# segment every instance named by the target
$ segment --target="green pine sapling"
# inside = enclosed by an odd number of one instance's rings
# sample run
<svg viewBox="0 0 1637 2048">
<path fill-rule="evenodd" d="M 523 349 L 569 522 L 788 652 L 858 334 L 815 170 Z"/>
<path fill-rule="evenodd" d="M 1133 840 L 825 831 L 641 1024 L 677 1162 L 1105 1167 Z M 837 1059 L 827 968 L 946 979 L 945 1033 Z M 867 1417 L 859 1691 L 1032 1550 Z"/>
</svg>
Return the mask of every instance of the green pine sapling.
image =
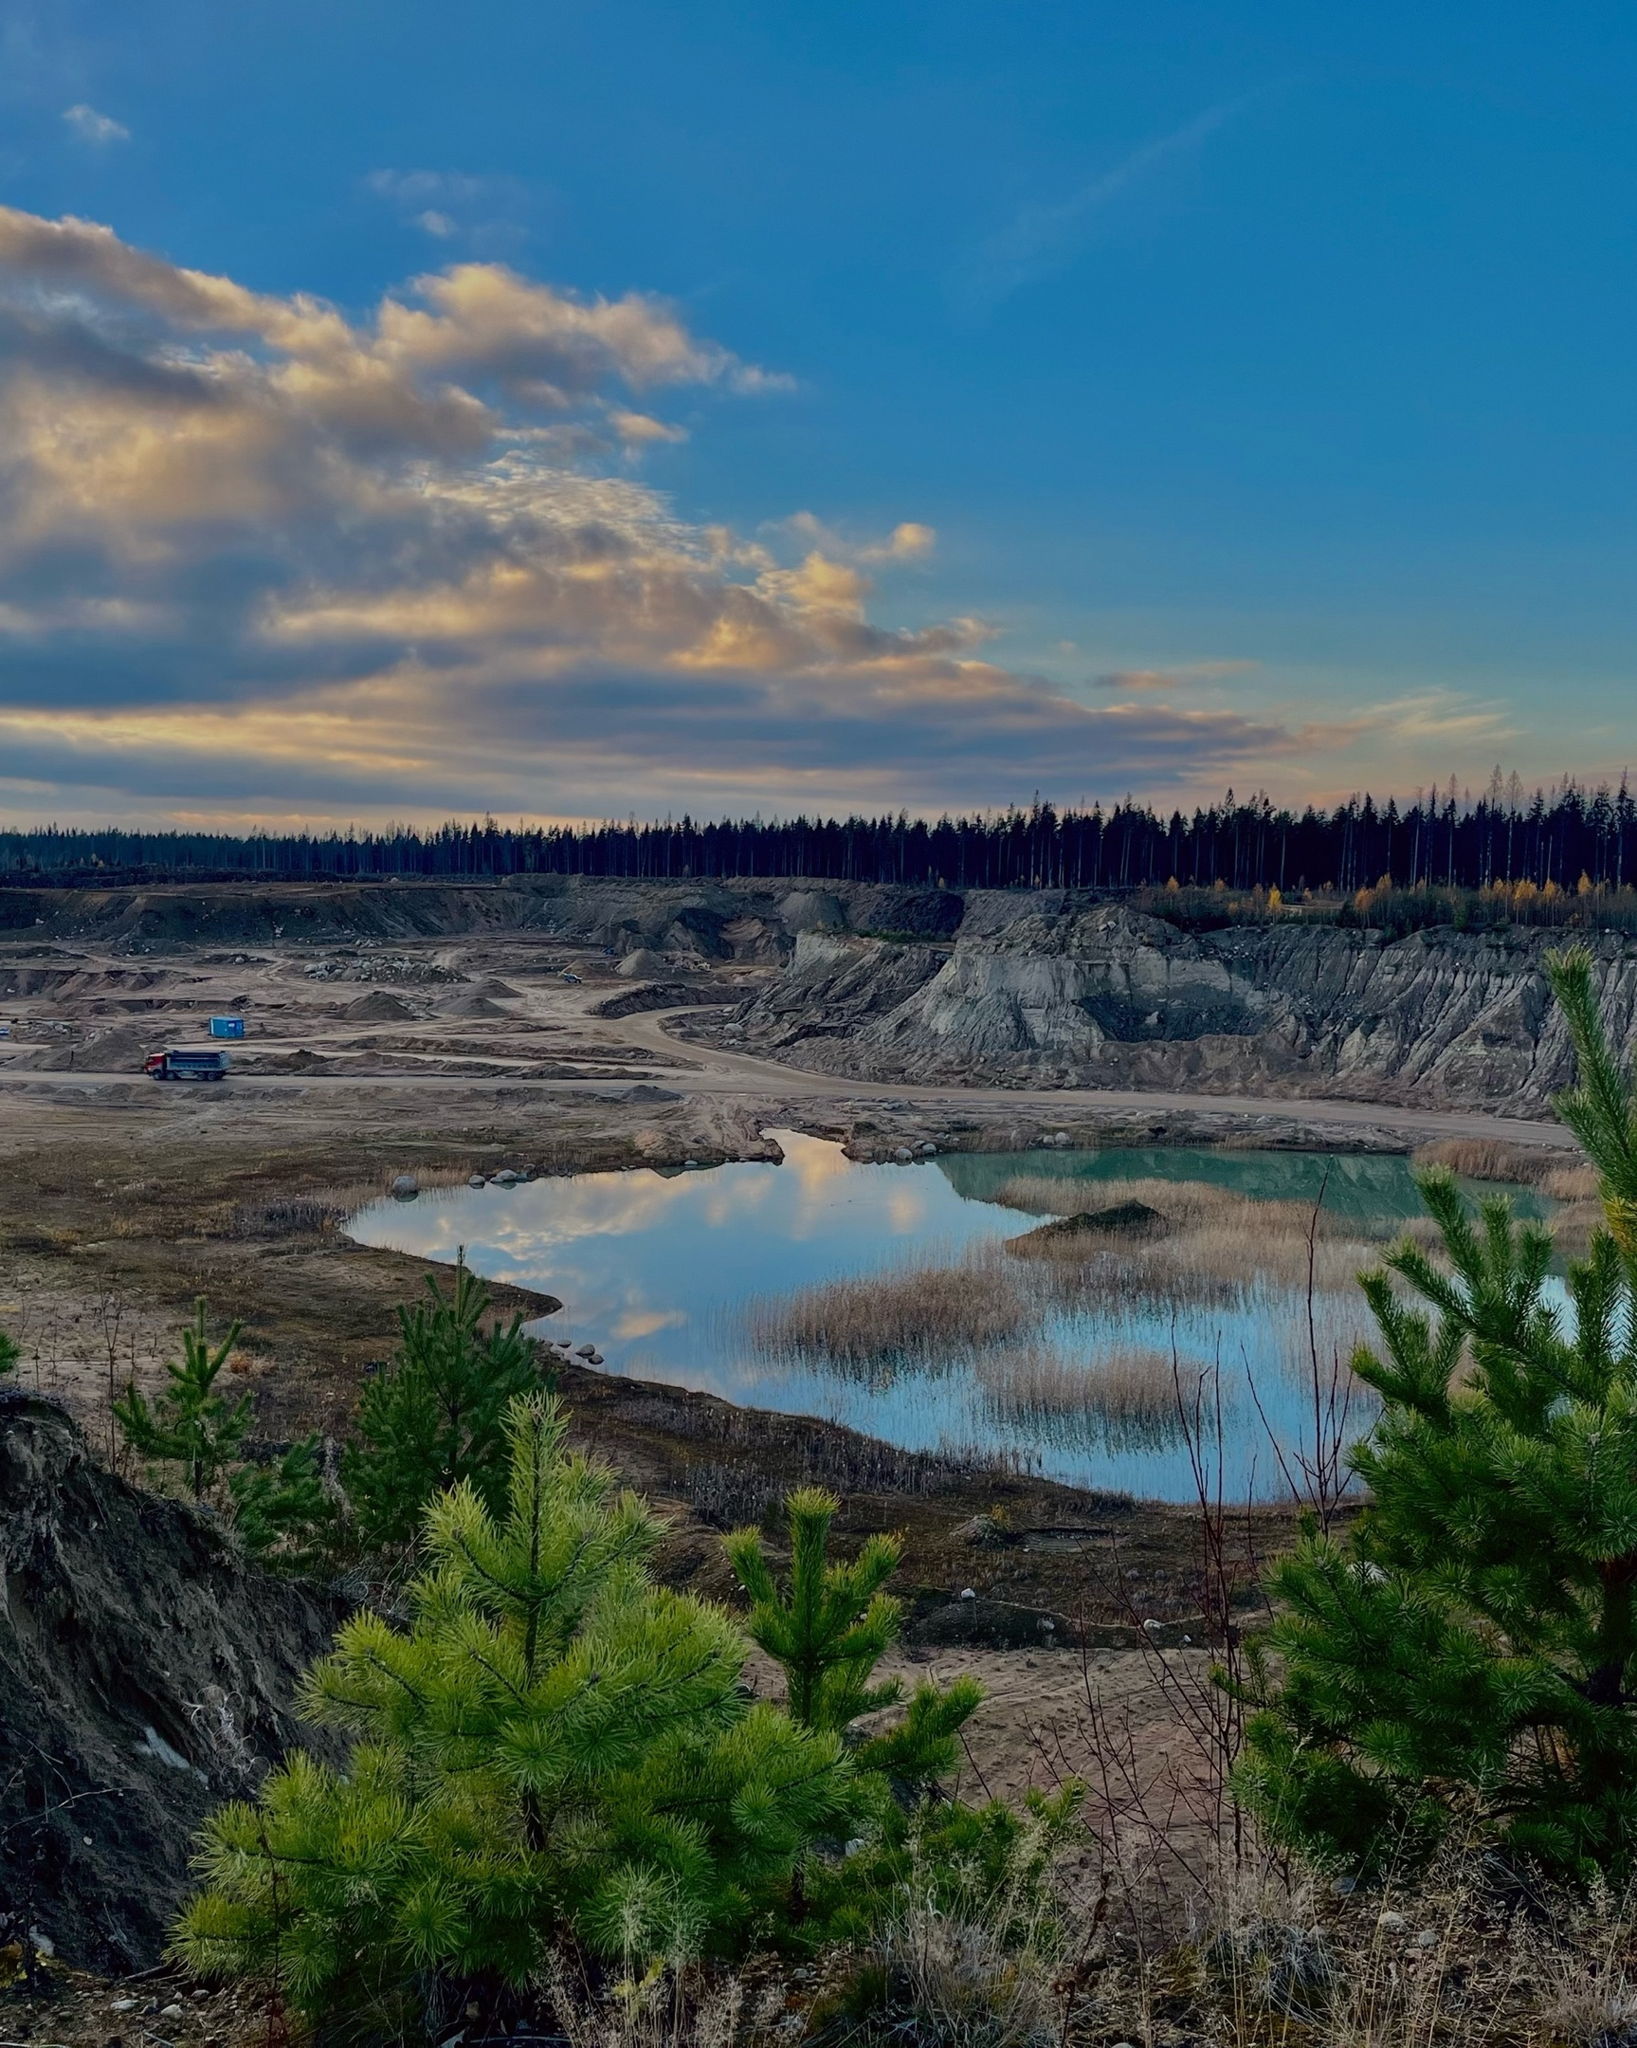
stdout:
<svg viewBox="0 0 1637 2048">
<path fill-rule="evenodd" d="M 857 1722 L 903 1703 L 901 1682 L 875 1680 L 876 1665 L 900 1636 L 902 1604 L 884 1589 L 902 1557 L 898 1538 L 869 1536 L 850 1563 L 830 1559 L 829 1540 L 839 1501 L 824 1489 L 806 1486 L 788 1495 L 786 1508 L 791 1564 L 787 1583 L 778 1583 L 757 1530 L 739 1529 L 725 1540 L 729 1561 L 751 1602 L 746 1630 L 785 1673 L 789 1711 L 797 1723 L 840 1737 L 847 1745 L 871 1822 L 843 1858 L 809 1857 L 792 1900 L 802 1938 L 813 1943 L 866 1937 L 908 1903 L 990 1916 L 998 1940 L 1021 1938 L 1043 1909 L 1045 1879 L 1080 1803 L 1081 1789 L 1073 1783 L 1051 1797 L 1031 1791 L 1021 1812 L 996 1799 L 979 1808 L 939 1796 L 936 1781 L 954 1768 L 960 1756 L 960 1732 L 981 1701 L 981 1687 L 968 1677 L 943 1688 L 928 1680 L 916 1687 L 901 1718 L 871 1734 L 860 1732 Z"/>
<path fill-rule="evenodd" d="M 1558 1298 L 1549 1231 L 1514 1218 L 1504 1197 L 1471 1208 L 1448 1173 L 1425 1173 L 1419 1184 L 1442 1241 L 1438 1257 L 1405 1241 L 1363 1283 L 1383 1349 L 1359 1351 L 1352 1369 L 1381 1396 L 1382 1416 L 1351 1459 L 1371 1500 L 1345 1538 L 1311 1531 L 1271 1577 L 1282 1610 L 1260 1652 L 1239 1791 L 1275 1837 L 1361 1875 L 1430 1851 L 1460 1815 L 1467 1832 L 1520 1858 L 1576 1876 L 1628 1880 L 1637 1868 L 1637 1093 L 1605 1035 L 1587 952 L 1551 956 L 1547 969 L 1577 1060 L 1577 1084 L 1555 1106 L 1598 1171 L 1604 1220 Z"/>
<path fill-rule="evenodd" d="M 490 1291 L 460 1258 L 451 1294 L 444 1294 L 434 1276 L 426 1276 L 427 1300 L 398 1310 L 401 1342 L 387 1369 L 365 1386 L 356 1417 L 356 1437 L 343 1458 L 342 1480 L 362 1545 L 371 1551 L 402 1546 L 414 1540 L 429 1505 L 450 1487 L 468 1480 L 491 1512 L 503 1509 L 507 1484 L 506 1418 L 511 1402 L 541 1388 L 537 1345 L 523 1333 L 521 1317 L 482 1328 Z"/>
<path fill-rule="evenodd" d="M 802 1725 L 849 1737 L 857 1719 L 897 1704 L 904 1698 L 901 1681 L 874 1682 L 875 1667 L 900 1634 L 902 1604 L 883 1589 L 900 1562 L 902 1545 L 887 1534 L 870 1536 L 851 1563 L 830 1560 L 828 1539 L 840 1502 L 823 1488 L 805 1487 L 792 1492 L 785 1501 L 792 1564 L 787 1588 L 778 1586 L 756 1529 L 738 1529 L 724 1540 L 729 1560 L 751 1603 L 746 1631 L 785 1672 L 789 1712 Z M 884 1772 L 921 1787 L 951 1769 L 958 1754 L 958 1734 L 981 1700 L 981 1688 L 969 1678 L 942 1689 L 928 1680 L 917 1688 L 901 1723 L 856 1745 L 855 1760 L 862 1770 Z"/>
<path fill-rule="evenodd" d="M 246 1553 L 265 1564 L 296 1573 L 318 1572 L 333 1561 L 336 1545 L 336 1505 L 326 1488 L 320 1460 L 320 1441 L 316 1433 L 291 1445 L 280 1457 L 268 1464 L 245 1463 L 231 1473 L 228 1480 L 233 1526 Z"/>
<path fill-rule="evenodd" d="M 766 1926 L 806 1845 L 855 1824 L 855 1778 L 836 1734 L 802 1727 L 744 1687 L 745 1638 L 724 1609 L 654 1586 L 647 1565 L 660 1529 L 646 1507 L 602 1469 L 564 1450 L 565 1425 L 554 1400 L 538 1394 L 508 1410 L 509 1471 L 498 1519 L 465 1480 L 428 1510 L 423 1540 L 427 1569 L 409 1590 L 406 1628 L 367 1610 L 349 1620 L 304 1687 L 308 1716 L 346 1730 L 354 1745 L 342 1771 L 298 1754 L 268 1780 L 256 1805 L 226 1806 L 208 1824 L 201 1863 L 206 1887 L 185 1911 L 177 1951 L 198 1972 L 259 1981 L 335 2027 L 402 2037 L 429 1993 L 538 1983 L 565 1943 L 632 1966 L 739 1948 Z"/>
<path fill-rule="evenodd" d="M 216 1385 L 237 1348 L 243 1327 L 236 1321 L 218 1345 L 209 1341 L 206 1300 L 199 1298 L 193 1323 L 181 1332 L 182 1359 L 167 1363 L 168 1384 L 152 1404 L 133 1382 L 113 1408 L 126 1443 L 154 1468 L 179 1467 L 182 1486 L 194 1501 L 224 1508 L 246 1552 L 260 1561 L 295 1570 L 313 1569 L 325 1562 L 335 1517 L 322 1483 L 316 1434 L 293 1445 L 277 1460 L 267 1465 L 240 1463 L 253 1414 L 249 1395 L 230 1401 Z"/>
<path fill-rule="evenodd" d="M 183 1358 L 166 1362 L 168 1385 L 152 1405 L 133 1381 L 114 1406 L 114 1414 L 129 1447 L 156 1466 L 180 1465 L 186 1490 L 197 1503 L 210 1498 L 227 1469 L 236 1462 L 251 1419 L 251 1399 L 246 1395 L 232 1402 L 217 1390 L 216 1382 L 238 1345 L 243 1326 L 235 1320 L 220 1344 L 212 1347 L 208 1333 L 206 1301 L 202 1296 L 197 1299 L 194 1322 L 181 1333 Z"/>
</svg>

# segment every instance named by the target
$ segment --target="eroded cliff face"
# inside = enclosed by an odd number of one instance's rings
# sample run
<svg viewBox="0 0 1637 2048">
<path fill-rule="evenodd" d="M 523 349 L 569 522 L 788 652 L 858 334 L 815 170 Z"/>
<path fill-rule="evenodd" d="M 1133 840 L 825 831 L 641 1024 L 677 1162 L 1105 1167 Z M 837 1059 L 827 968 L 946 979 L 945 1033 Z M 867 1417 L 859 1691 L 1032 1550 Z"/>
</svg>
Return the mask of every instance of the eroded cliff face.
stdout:
<svg viewBox="0 0 1637 2048">
<path fill-rule="evenodd" d="M 878 1079 L 1232 1090 L 1334 1095 L 1398 1103 L 1540 1112 L 1571 1076 L 1568 1042 L 1550 1001 L 1541 963 L 1561 934 L 1517 930 L 1478 934 L 1440 930 L 1390 942 L 1379 934 L 1290 922 L 1197 935 L 1108 904 L 1088 909 L 1031 907 L 1010 921 L 967 919 L 953 945 L 897 944 L 827 932 L 802 933 L 782 980 L 735 1015 L 744 1046 L 802 1065 Z M 1637 944 L 1616 936 L 1590 936 L 1611 1029 L 1628 1044 L 1637 1032 Z"/>
<path fill-rule="evenodd" d="M 77 1427 L 52 1402 L 0 1390 L 0 1936 L 25 1940 L 33 1929 L 73 1962 L 116 1973 L 157 1963 L 189 1881 L 189 1860 L 201 1818 L 220 1802 L 252 1792 L 269 1766 L 297 1740 L 323 1748 L 323 1738 L 297 1720 L 293 1701 L 300 1674 L 328 1645 L 340 1611 L 313 1591 L 246 1569 L 210 1516 L 140 1492 L 92 1461 Z"/>
</svg>

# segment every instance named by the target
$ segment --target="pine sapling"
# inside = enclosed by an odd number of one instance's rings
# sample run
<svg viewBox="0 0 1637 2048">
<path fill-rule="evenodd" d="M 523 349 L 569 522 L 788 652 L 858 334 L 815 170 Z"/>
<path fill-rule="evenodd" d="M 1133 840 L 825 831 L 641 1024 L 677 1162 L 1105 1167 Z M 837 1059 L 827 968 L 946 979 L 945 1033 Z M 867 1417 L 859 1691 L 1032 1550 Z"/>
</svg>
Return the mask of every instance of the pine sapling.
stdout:
<svg viewBox="0 0 1637 2048">
<path fill-rule="evenodd" d="M 197 1503 L 211 1496 L 226 1470 L 237 1460 L 252 1414 L 248 1395 L 232 1402 L 217 1390 L 217 1380 L 238 1346 L 243 1326 L 235 1320 L 220 1344 L 213 1346 L 209 1339 L 205 1298 L 197 1299 L 194 1322 L 181 1333 L 183 1358 L 166 1362 L 167 1386 L 152 1405 L 133 1380 L 113 1410 L 126 1442 L 139 1455 L 157 1466 L 180 1466 L 184 1485 Z"/>
<path fill-rule="evenodd" d="M 407 1627 L 366 1610 L 348 1621 L 305 1687 L 305 1711 L 353 1738 L 344 1770 L 298 1754 L 269 1779 L 256 1806 L 227 1806 L 209 1822 L 201 1863 L 207 1885 L 182 1920 L 178 1953 L 202 1973 L 281 1982 L 296 2003 L 340 2032 L 388 2012 L 413 2016 L 435 1990 L 443 2007 L 494 1986 L 539 1984 L 565 1943 L 640 1975 L 649 1962 L 738 1949 L 770 1925 L 795 1864 L 814 1838 L 845 1835 L 858 1821 L 854 1776 L 838 1739 L 751 1698 L 742 1678 L 747 1643 L 726 1610 L 652 1585 L 648 1565 L 659 1525 L 606 1471 L 564 1450 L 565 1425 L 554 1400 L 514 1401 L 506 1422 L 510 1460 L 499 1517 L 465 1480 L 429 1509 L 423 1539 L 428 1568 L 409 1590 Z"/>
<path fill-rule="evenodd" d="M 724 1539 L 728 1559 L 751 1602 L 747 1633 L 785 1672 L 789 1712 L 802 1725 L 849 1737 L 856 1721 L 903 1701 L 901 1681 L 874 1681 L 875 1666 L 899 1636 L 903 1607 L 884 1587 L 901 1561 L 902 1545 L 894 1536 L 871 1535 L 850 1563 L 830 1559 L 829 1536 L 840 1502 L 822 1487 L 793 1490 L 785 1502 L 792 1564 L 787 1585 L 777 1583 L 758 1531 L 744 1527 Z M 928 1681 L 915 1689 L 902 1722 L 856 1746 L 855 1759 L 861 1770 L 888 1773 L 909 1785 L 924 1786 L 951 1768 L 958 1754 L 958 1733 L 982 1698 L 977 1682 L 965 1678 L 944 1689 Z"/>
<path fill-rule="evenodd" d="M 1283 1608 L 1257 1658 L 1240 1791 L 1275 1836 L 1358 1873 L 1431 1850 L 1455 1819 L 1516 1857 L 1575 1875 L 1629 1878 L 1637 1861 L 1637 1092 L 1602 1028 L 1589 955 L 1579 949 L 1547 963 L 1576 1057 L 1578 1082 L 1556 1105 L 1599 1172 L 1605 1221 L 1558 1296 L 1551 1235 L 1497 1197 L 1472 1210 L 1449 1173 L 1427 1173 L 1419 1184 L 1442 1241 L 1436 1257 L 1407 1240 L 1363 1284 L 1382 1342 L 1357 1354 L 1352 1369 L 1381 1395 L 1382 1416 L 1351 1458 L 1371 1501 L 1343 1539 L 1313 1530 L 1271 1576 Z"/>
<path fill-rule="evenodd" d="M 792 1492 L 785 1504 L 792 1566 L 784 1585 L 775 1577 L 758 1531 L 741 1528 L 725 1540 L 729 1560 L 751 1602 L 747 1632 L 783 1668 L 792 1718 L 844 1740 L 869 1817 L 842 1854 L 806 1858 L 790 1896 L 793 1936 L 810 1946 L 869 1939 L 907 1912 L 979 1914 L 1005 1949 L 1025 1941 L 1049 1911 L 1047 1879 L 1081 1804 L 1082 1790 L 1072 1782 L 1051 1796 L 1030 1791 L 1021 1811 L 997 1799 L 978 1807 L 942 1795 L 936 1783 L 960 1761 L 962 1729 L 981 1701 L 981 1687 L 967 1677 L 945 1687 L 924 1681 L 910 1696 L 902 1716 L 871 1735 L 859 1730 L 858 1721 L 904 1703 L 901 1683 L 875 1680 L 877 1663 L 899 1638 L 903 1608 L 885 1588 L 902 1555 L 897 1538 L 872 1535 L 851 1562 L 830 1559 L 829 1538 L 839 1502 L 825 1490 L 808 1487 Z"/>
<path fill-rule="evenodd" d="M 523 1332 L 521 1316 L 483 1328 L 490 1292 L 460 1257 L 448 1295 L 429 1274 L 425 1301 L 399 1309 L 400 1343 L 386 1370 L 367 1384 L 358 1406 L 356 1439 L 343 1458 L 342 1481 L 363 1547 L 373 1550 L 402 1546 L 415 1539 L 428 1507 L 447 1489 L 467 1480 L 491 1512 L 503 1508 L 507 1483 L 506 1415 L 512 1401 L 540 1390 L 538 1346 Z"/>
<path fill-rule="evenodd" d="M 262 1563 L 298 1573 L 320 1569 L 333 1554 L 336 1535 L 336 1505 L 327 1489 L 320 1460 L 320 1438 L 315 1434 L 296 1442 L 271 1464 L 241 1464 L 227 1479 L 234 1528 L 247 1554 Z"/>
</svg>

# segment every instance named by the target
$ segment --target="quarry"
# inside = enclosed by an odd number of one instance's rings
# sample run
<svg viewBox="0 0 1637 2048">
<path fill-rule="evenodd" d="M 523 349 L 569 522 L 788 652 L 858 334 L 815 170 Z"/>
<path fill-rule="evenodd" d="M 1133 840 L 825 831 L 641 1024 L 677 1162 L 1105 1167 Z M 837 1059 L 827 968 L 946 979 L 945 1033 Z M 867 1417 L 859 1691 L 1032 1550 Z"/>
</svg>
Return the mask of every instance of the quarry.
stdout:
<svg viewBox="0 0 1637 2048">
<path fill-rule="evenodd" d="M 1206 1324 L 1226 1318 L 1247 1230 L 1296 1292 L 1313 1257 L 1341 1290 L 1401 1213 L 1330 1217 L 1353 1161 L 1393 1169 L 1440 1147 L 1476 1175 L 1551 1187 L 1563 1215 L 1584 1195 L 1547 1102 L 1570 1056 L 1543 989 L 1541 934 L 1430 932 L 1402 940 L 1297 922 L 1191 932 L 1118 903 L 1037 891 L 956 893 L 836 884 L 688 884 L 534 878 L 503 884 L 299 884 L 0 891 L 0 1318 L 21 1354 L 0 1418 L 0 1559 L 10 1600 L 0 1627 L 0 1868 L 38 1930 L 74 1965 L 111 1973 L 151 1967 L 186 1881 L 186 1837 L 163 1822 L 168 1801 L 195 1816 L 255 1777 L 290 1731 L 292 1675 L 337 1614 L 338 1591 L 260 1581 L 184 1503 L 151 1503 L 109 1420 L 122 1389 L 156 1387 L 198 1297 L 244 1325 L 234 1367 L 263 1457 L 312 1432 L 333 1445 L 392 1341 L 394 1310 L 467 1239 L 500 1313 L 527 1318 L 571 1413 L 571 1430 L 661 1507 L 666 1582 L 713 1596 L 726 1590 L 720 1532 L 815 1478 L 843 1495 L 842 1535 L 901 1530 L 909 1617 L 899 1668 L 983 1677 L 993 1703 L 963 1768 L 998 1793 L 1036 1783 L 1043 1743 L 1084 1766 L 1091 1729 L 1117 1720 L 1143 1784 L 1159 1784 L 1188 1748 L 1173 1698 L 1147 1681 L 1155 1657 L 1203 1670 L 1198 1523 L 1167 1363 L 1164 1302 L 1184 1264 L 1219 1275 L 1199 1297 Z M 537 1188 L 578 1216 L 595 1197 L 647 1210 L 692 1186 L 709 1210 L 717 1173 L 753 1168 L 826 1186 L 841 1171 L 881 1174 L 874 1260 L 783 1285 L 771 1255 L 758 1282 L 767 1354 L 797 1361 L 794 1395 L 758 1399 L 755 1377 L 671 1371 L 666 1300 L 592 1309 L 561 1217 L 523 1259 L 515 1234 Z M 1083 1400 L 1032 1328 L 1064 1330 L 1070 1265 L 1104 1290 L 1161 1289 L 1145 1344 L 1128 1344 L 1061 1478 L 1035 1458 L 907 1430 L 920 1396 L 880 1364 L 908 1328 L 945 1327 L 1020 1442 L 1073 1425 Z M 1007 1240 L 968 1265 L 909 1214 L 931 1175 L 958 1209 L 999 1196 Z M 159 1085 L 142 1070 L 156 1051 L 203 1042 L 210 1017 L 243 1019 L 221 1086 Z M 1637 1023 L 1637 945 L 1591 933 L 1599 988 L 1618 1032 Z M 1289 1542 L 1294 1498 L 1259 1467 L 1245 1515 L 1263 1549 Z M 1162 1447 L 1169 1477 L 1146 1492 L 1108 1447 Z M 1094 1268 L 1076 1238 L 1106 1213 L 1119 1237 Z M 45 1715 L 56 1731 L 46 1797 L 30 1728 Z M 456 1199 L 500 1220 L 487 1267 L 480 1234 Z M 79 1663 L 52 1648 L 67 1632 L 104 1645 Z M 815 1357 L 858 1397 L 816 1393 Z M 1106 1201 L 1080 1177 L 1117 1158 Z M 1239 1194 L 1207 1186 L 1241 1161 Z M 1184 1146 L 1195 1181 L 1165 1178 Z M 618 1250 L 596 1283 L 615 1300 Z"/>
</svg>

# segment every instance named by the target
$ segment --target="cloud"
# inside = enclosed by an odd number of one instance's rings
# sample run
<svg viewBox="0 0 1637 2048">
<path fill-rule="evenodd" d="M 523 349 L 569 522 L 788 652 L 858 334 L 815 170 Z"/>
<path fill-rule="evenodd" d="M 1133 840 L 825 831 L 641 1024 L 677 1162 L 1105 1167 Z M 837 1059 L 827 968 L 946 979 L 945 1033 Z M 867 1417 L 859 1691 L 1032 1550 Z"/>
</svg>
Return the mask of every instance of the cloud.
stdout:
<svg viewBox="0 0 1637 2048">
<path fill-rule="evenodd" d="M 686 441 L 688 437 L 686 430 L 673 424 L 668 424 L 643 413 L 620 407 L 612 407 L 607 416 L 610 427 L 627 448 L 635 450 L 658 443 L 674 444 Z"/>
<path fill-rule="evenodd" d="M 833 559 L 859 564 L 872 564 L 920 560 L 929 557 L 936 548 L 937 534 L 931 526 L 910 520 L 897 524 L 885 538 L 871 541 L 850 541 L 808 511 L 799 511 L 782 523 L 784 529 L 811 544 Z"/>
<path fill-rule="evenodd" d="M 70 106 L 63 112 L 62 119 L 76 138 L 94 146 L 101 147 L 130 140 L 130 131 L 125 125 L 82 102 Z"/>
<path fill-rule="evenodd" d="M 650 394 L 687 387 L 730 400 L 777 384 L 654 297 L 580 298 L 500 264 L 456 263 L 413 279 L 358 317 L 307 294 L 271 295 L 133 247 L 100 224 L 0 209 L 0 799 L 20 813 L 358 818 L 480 810 L 543 817 L 712 809 L 988 804 L 1036 788 L 1118 791 L 1244 777 L 1315 743 L 1279 720 L 1215 706 L 1088 702 L 992 659 L 993 626 L 966 616 L 886 628 L 870 616 L 874 579 L 926 559 L 936 537 L 921 521 L 849 542 L 806 513 L 756 539 L 694 521 L 624 470 L 623 454 L 679 435 L 650 409 Z"/>
<path fill-rule="evenodd" d="M 507 175 L 416 169 L 381 168 L 368 173 L 362 181 L 364 190 L 393 209 L 405 225 L 415 227 L 438 241 L 460 240 L 481 253 L 493 255 L 519 247 L 526 239 L 530 218 L 539 211 L 540 198 L 524 181 Z"/>
<path fill-rule="evenodd" d="M 515 181 L 487 179 L 469 174 L 420 170 L 377 169 L 369 173 L 364 180 L 366 187 L 378 196 L 408 206 L 459 205 L 481 200 L 499 190 L 516 191 Z"/>
<path fill-rule="evenodd" d="M 1123 694 L 1170 691 L 1214 683 L 1230 677 L 1256 671 L 1258 664 L 1250 660 L 1236 659 L 1198 662 L 1161 668 L 1120 670 L 1098 674 L 1092 678 L 1094 688 Z"/>
<path fill-rule="evenodd" d="M 1106 214 L 1120 201 L 1153 182 L 1163 170 L 1195 158 L 1212 136 L 1250 104 L 1251 95 L 1217 103 L 1175 129 L 1147 141 L 1067 197 L 1026 206 L 982 242 L 966 263 L 960 282 L 963 295 L 978 305 L 993 306 L 1022 287 L 1070 264 Z"/>
</svg>

